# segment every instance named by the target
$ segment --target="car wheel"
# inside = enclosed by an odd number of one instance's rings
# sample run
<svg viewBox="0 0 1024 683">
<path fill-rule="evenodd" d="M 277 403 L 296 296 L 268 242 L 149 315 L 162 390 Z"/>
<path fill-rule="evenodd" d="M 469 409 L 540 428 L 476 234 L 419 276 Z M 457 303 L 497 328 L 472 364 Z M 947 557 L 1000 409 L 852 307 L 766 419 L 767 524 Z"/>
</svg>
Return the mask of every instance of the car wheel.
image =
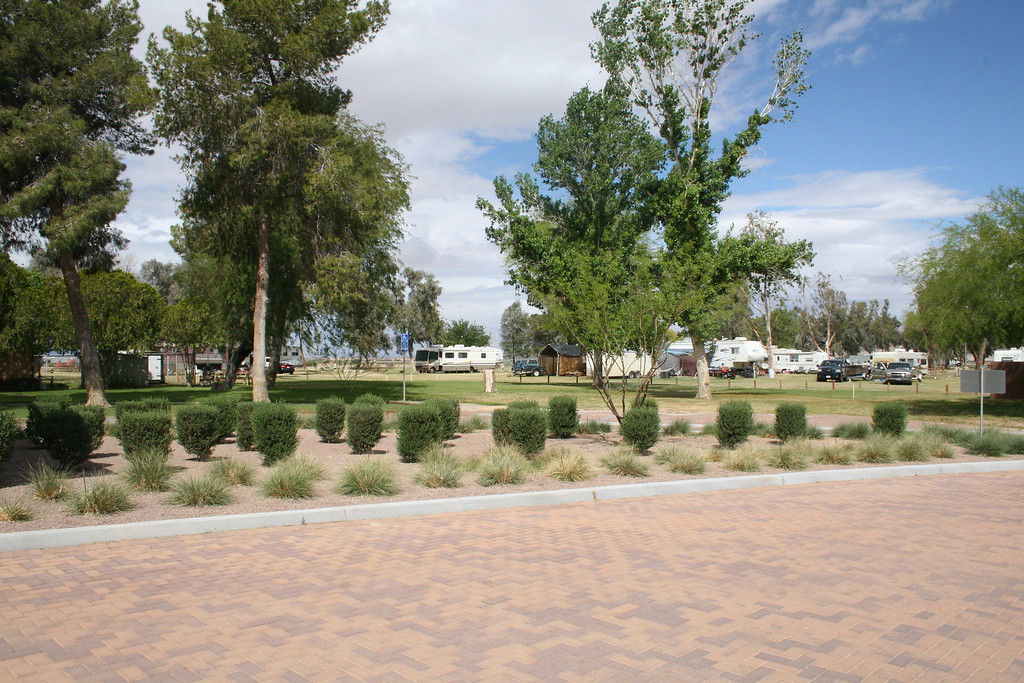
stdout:
<svg viewBox="0 0 1024 683">
<path fill-rule="evenodd" d="M 532 376 L 537 377 L 541 374 L 539 370 L 535 370 L 532 372 Z"/>
</svg>

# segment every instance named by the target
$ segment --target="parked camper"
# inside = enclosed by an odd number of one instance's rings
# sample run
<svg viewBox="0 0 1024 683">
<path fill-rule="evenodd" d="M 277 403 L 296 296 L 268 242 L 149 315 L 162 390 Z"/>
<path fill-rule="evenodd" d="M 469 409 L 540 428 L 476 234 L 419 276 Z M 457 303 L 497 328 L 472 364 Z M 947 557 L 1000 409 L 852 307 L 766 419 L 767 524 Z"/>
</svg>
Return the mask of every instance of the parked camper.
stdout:
<svg viewBox="0 0 1024 683">
<path fill-rule="evenodd" d="M 715 349 L 710 362 L 710 367 L 721 368 L 731 368 L 739 371 L 761 369 L 766 368 L 767 353 L 762 343 L 758 341 L 749 340 L 743 336 L 732 339 L 723 339 L 715 342 Z"/>
<path fill-rule="evenodd" d="M 992 360 L 996 362 L 1024 362 L 1024 348 L 1010 348 L 1008 349 L 996 349 L 992 351 Z"/>
<path fill-rule="evenodd" d="M 772 351 L 775 370 L 779 372 L 792 373 L 807 373 L 816 372 L 821 363 L 829 358 L 826 353 L 818 351 L 804 351 L 796 349 L 773 347 Z"/>
<path fill-rule="evenodd" d="M 470 347 L 462 345 L 457 345 L 448 347 L 436 346 L 417 350 L 414 359 L 414 368 L 420 372 L 471 372 L 487 369 L 494 369 L 500 367 L 503 359 L 503 354 L 501 350 L 493 347 Z"/>
<path fill-rule="evenodd" d="M 602 370 L 607 378 L 620 378 L 624 377 L 637 378 L 647 373 L 651 368 L 651 360 L 649 356 L 631 351 L 627 351 L 619 355 L 611 356 L 604 356 L 602 360 Z M 586 361 L 586 374 L 590 377 L 594 377 L 595 364 L 593 356 L 588 353 Z"/>
</svg>

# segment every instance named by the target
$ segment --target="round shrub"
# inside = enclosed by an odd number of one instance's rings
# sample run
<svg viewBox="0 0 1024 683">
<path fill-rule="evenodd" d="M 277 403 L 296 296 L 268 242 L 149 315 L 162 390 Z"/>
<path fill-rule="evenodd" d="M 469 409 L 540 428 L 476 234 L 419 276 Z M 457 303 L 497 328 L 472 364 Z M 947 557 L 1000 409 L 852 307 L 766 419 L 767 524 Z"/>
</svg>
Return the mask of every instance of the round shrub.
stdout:
<svg viewBox="0 0 1024 683">
<path fill-rule="evenodd" d="M 70 406 L 64 402 L 46 402 L 30 403 L 29 416 L 33 438 L 56 460 L 66 467 L 76 467 L 82 465 L 88 458 L 96 441 L 96 424 L 89 421 L 84 406 Z"/>
<path fill-rule="evenodd" d="M 143 453 L 158 452 L 165 455 L 169 454 L 173 438 L 172 419 L 170 413 L 160 410 L 131 410 L 122 413 L 117 426 L 116 433 L 126 457 L 130 460 Z"/>
<path fill-rule="evenodd" d="M 569 438 L 575 433 L 578 423 L 577 401 L 574 397 L 566 396 L 554 396 L 549 399 L 548 410 L 548 426 L 553 438 Z"/>
<path fill-rule="evenodd" d="M 378 395 L 371 393 L 364 393 L 354 399 L 353 404 L 364 404 L 384 406 L 386 402 L 383 398 Z"/>
<path fill-rule="evenodd" d="M 733 448 L 745 442 L 754 428 L 753 410 L 749 402 L 735 400 L 724 402 L 720 405 L 716 425 L 716 436 L 721 446 L 728 448 Z"/>
<path fill-rule="evenodd" d="M 201 403 L 212 406 L 217 410 L 217 428 L 218 442 L 230 437 L 234 432 L 238 418 L 237 407 L 239 401 L 236 397 L 225 395 L 221 395 L 203 399 Z"/>
<path fill-rule="evenodd" d="M 635 407 L 627 411 L 623 417 L 619 430 L 625 443 L 631 446 L 637 452 L 642 453 L 648 451 L 658 440 L 661 429 L 660 418 L 656 407 L 651 407 L 649 401 L 643 405 Z"/>
<path fill-rule="evenodd" d="M 169 399 L 160 397 L 162 398 L 149 398 L 124 401 L 120 401 L 114 404 L 114 411 L 117 422 L 120 423 L 124 415 L 129 412 L 144 412 L 157 410 L 165 412 L 169 414 L 171 411 L 171 405 Z"/>
<path fill-rule="evenodd" d="M 533 405 L 510 407 L 508 411 L 508 427 L 510 443 L 515 446 L 524 454 L 528 456 L 543 451 L 547 435 L 547 420 L 535 403 Z"/>
<path fill-rule="evenodd" d="M 255 444 L 251 416 L 254 404 L 250 401 L 241 401 L 236 404 L 237 420 L 235 428 L 237 448 L 242 451 L 250 451 L 254 449 Z"/>
<path fill-rule="evenodd" d="M 808 431 L 808 426 L 806 416 L 806 408 L 803 404 L 788 402 L 778 404 L 776 408 L 774 431 L 776 437 L 783 441 L 795 438 L 804 438 Z"/>
<path fill-rule="evenodd" d="M 383 426 L 383 412 L 381 404 L 365 403 L 355 403 L 348 408 L 348 423 L 346 435 L 346 440 L 353 453 L 362 454 L 371 452 L 373 448 L 381 439 Z"/>
<path fill-rule="evenodd" d="M 420 455 L 428 449 L 431 445 L 440 441 L 441 433 L 441 418 L 436 406 L 428 402 L 418 405 L 408 406 L 399 413 L 397 424 L 397 450 L 402 462 L 417 462 Z"/>
<path fill-rule="evenodd" d="M 295 410 L 287 405 L 262 402 L 254 405 L 251 415 L 255 448 L 263 457 L 263 465 L 269 465 L 292 455 L 297 447 L 298 420 Z"/>
<path fill-rule="evenodd" d="M 90 438 L 90 451 L 94 451 L 100 447 L 103 438 L 105 434 L 105 424 L 106 418 L 104 409 L 100 406 L 78 405 L 71 408 L 80 415 L 85 422 Z"/>
<path fill-rule="evenodd" d="M 889 402 L 876 404 L 873 408 L 872 421 L 874 431 L 881 434 L 898 437 L 905 432 L 907 420 L 907 411 L 906 404 L 900 401 Z"/>
<path fill-rule="evenodd" d="M 332 397 L 316 401 L 315 426 L 316 430 L 322 441 L 329 443 L 338 443 L 341 439 L 344 428 L 346 408 L 344 401 L 338 398 Z"/>
<path fill-rule="evenodd" d="M 68 409 L 70 404 L 67 399 L 59 399 L 47 398 L 31 402 L 28 407 L 28 413 L 25 428 L 25 435 L 37 446 L 42 445 L 44 434 L 49 428 L 46 424 L 49 420 L 51 413 L 61 408 Z"/>
<path fill-rule="evenodd" d="M 460 405 L 458 400 L 453 398 L 441 398 L 428 401 L 438 412 L 440 432 L 440 441 L 446 441 L 454 437 L 458 430 L 460 417 Z"/>
<path fill-rule="evenodd" d="M 222 425 L 219 420 L 218 408 L 208 403 L 185 404 L 178 408 L 176 415 L 176 423 L 177 439 L 187 453 L 195 456 L 202 461 L 210 456 L 212 447 L 220 440 L 222 432 Z"/>
<path fill-rule="evenodd" d="M 6 411 L 0 411 L 0 465 L 8 457 L 13 447 L 15 441 L 20 437 L 21 431 L 19 424 L 12 414 Z"/>
</svg>

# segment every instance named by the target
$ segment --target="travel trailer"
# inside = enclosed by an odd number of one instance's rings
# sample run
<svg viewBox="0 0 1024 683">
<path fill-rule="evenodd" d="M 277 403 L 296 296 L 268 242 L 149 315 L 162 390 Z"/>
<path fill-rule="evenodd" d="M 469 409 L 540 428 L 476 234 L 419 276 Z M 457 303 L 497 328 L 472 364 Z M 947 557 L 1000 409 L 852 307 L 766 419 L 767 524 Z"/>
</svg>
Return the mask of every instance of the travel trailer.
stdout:
<svg viewBox="0 0 1024 683">
<path fill-rule="evenodd" d="M 743 336 L 732 339 L 724 339 L 715 341 L 715 350 L 708 365 L 713 368 L 731 368 L 739 370 L 758 368 L 766 369 L 767 354 L 762 343 L 758 341 L 749 340 Z"/>
<path fill-rule="evenodd" d="M 992 360 L 996 362 L 1024 362 L 1024 348 L 1010 348 L 1008 349 L 996 349 L 992 351 Z"/>
<path fill-rule="evenodd" d="M 891 351 L 876 351 L 871 353 L 870 358 L 870 362 L 872 366 L 877 363 L 883 363 L 887 365 L 893 362 L 902 362 L 909 363 L 911 367 L 923 374 L 927 374 L 928 370 L 928 354 L 923 352 L 918 352 L 901 348 L 897 348 Z"/>
<path fill-rule="evenodd" d="M 624 353 L 612 356 L 604 356 L 602 360 L 602 369 L 607 378 L 620 378 L 624 377 L 637 378 L 647 373 L 651 367 L 651 358 L 645 354 L 638 354 L 633 351 L 625 351 Z M 586 374 L 590 377 L 594 377 L 595 365 L 593 356 L 588 353 L 587 358 Z"/>
<path fill-rule="evenodd" d="M 772 352 L 775 372 L 798 373 L 816 372 L 820 364 L 829 357 L 822 351 L 806 351 L 785 348 L 773 347 Z"/>
<path fill-rule="evenodd" d="M 453 346 L 434 346 L 417 350 L 414 357 L 414 368 L 420 372 L 472 372 L 487 369 L 495 369 L 501 366 L 503 358 L 503 353 L 500 349 L 493 347 L 472 347 L 461 345 Z"/>
</svg>

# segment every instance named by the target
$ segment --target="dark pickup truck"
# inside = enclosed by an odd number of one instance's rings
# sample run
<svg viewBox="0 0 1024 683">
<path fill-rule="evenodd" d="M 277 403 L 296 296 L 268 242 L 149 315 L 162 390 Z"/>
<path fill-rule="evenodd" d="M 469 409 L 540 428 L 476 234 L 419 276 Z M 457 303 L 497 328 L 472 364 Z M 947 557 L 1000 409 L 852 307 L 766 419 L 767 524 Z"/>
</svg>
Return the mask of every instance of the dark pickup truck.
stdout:
<svg viewBox="0 0 1024 683">
<path fill-rule="evenodd" d="M 852 379 L 863 379 L 866 370 L 865 366 L 858 364 L 852 364 L 842 359 L 829 359 L 822 362 L 817 373 L 817 382 L 823 382 L 827 381 L 836 382 L 841 382 L 848 381 Z"/>
</svg>

